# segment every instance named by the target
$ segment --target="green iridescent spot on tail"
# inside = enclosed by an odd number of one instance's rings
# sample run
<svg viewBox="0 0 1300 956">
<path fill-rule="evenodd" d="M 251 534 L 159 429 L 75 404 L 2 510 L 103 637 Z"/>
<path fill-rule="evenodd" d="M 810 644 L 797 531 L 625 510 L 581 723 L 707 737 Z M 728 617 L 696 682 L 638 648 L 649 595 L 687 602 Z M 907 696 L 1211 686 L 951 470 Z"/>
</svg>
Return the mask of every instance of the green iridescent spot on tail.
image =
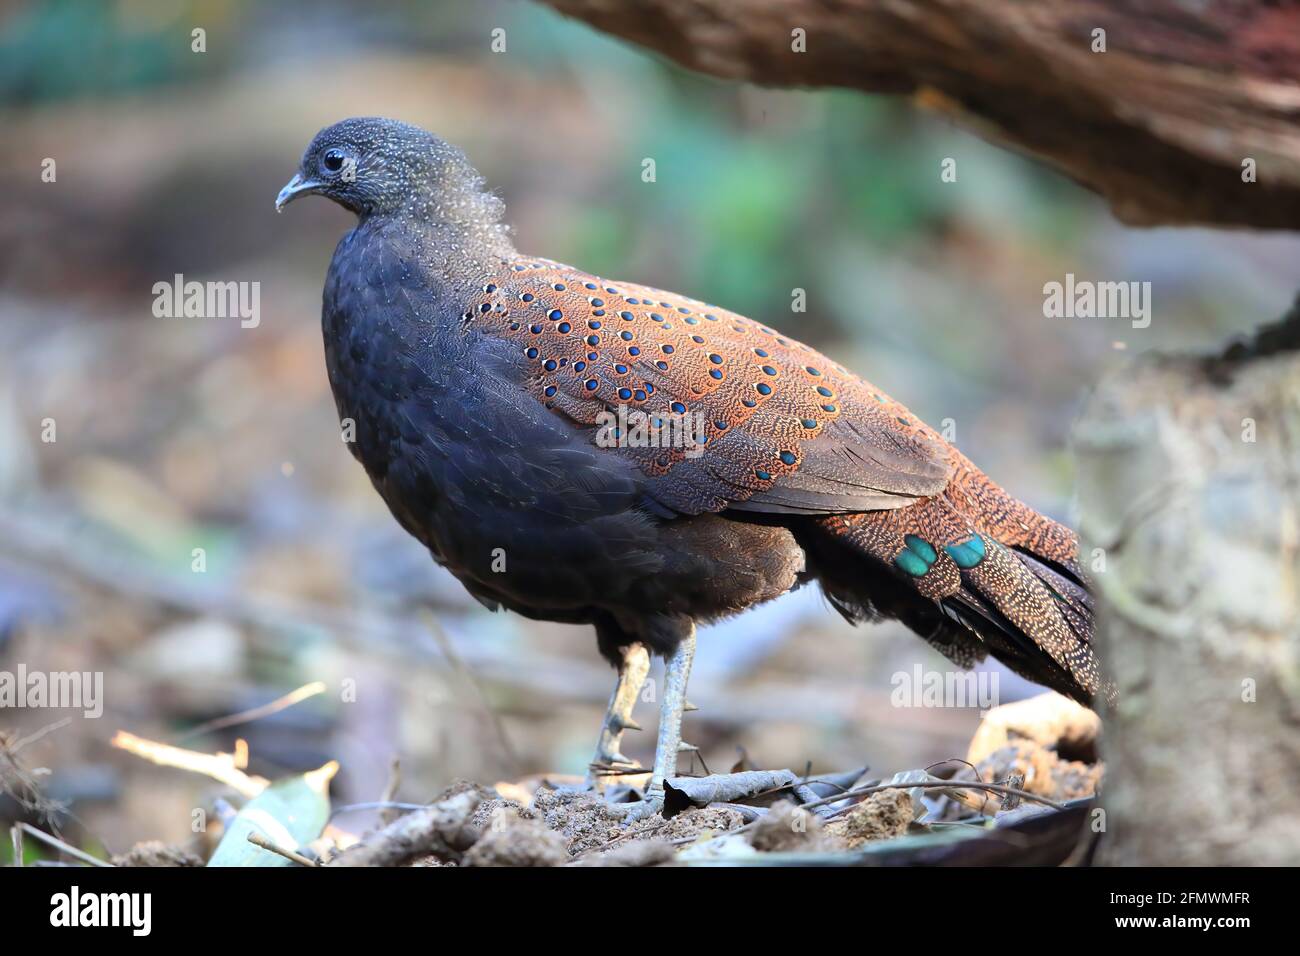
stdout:
<svg viewBox="0 0 1300 956">
<path fill-rule="evenodd" d="M 895 558 L 895 564 L 906 573 L 914 577 L 922 577 L 928 572 L 937 558 L 937 553 L 931 544 L 918 536 L 909 534 L 904 537 L 905 548 Z"/>
<path fill-rule="evenodd" d="M 980 535 L 976 534 L 964 542 L 955 543 L 944 546 L 944 550 L 959 568 L 969 569 L 978 565 L 986 557 L 986 549 L 984 541 Z"/>
<path fill-rule="evenodd" d="M 937 558 L 937 554 L 934 548 L 930 543 L 915 535 L 909 534 L 904 536 L 904 542 L 907 548 L 918 556 L 928 565 L 932 565 Z"/>
</svg>

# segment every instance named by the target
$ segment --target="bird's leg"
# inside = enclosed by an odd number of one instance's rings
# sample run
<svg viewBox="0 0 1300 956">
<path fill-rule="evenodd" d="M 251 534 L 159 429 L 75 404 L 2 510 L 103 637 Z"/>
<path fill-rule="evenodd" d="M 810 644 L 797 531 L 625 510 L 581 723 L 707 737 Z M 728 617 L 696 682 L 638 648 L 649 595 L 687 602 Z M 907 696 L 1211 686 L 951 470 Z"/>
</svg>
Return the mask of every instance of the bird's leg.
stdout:
<svg viewBox="0 0 1300 956">
<path fill-rule="evenodd" d="M 695 628 L 693 622 L 687 634 L 667 659 L 654 766 L 647 796 L 653 799 L 656 793 L 662 800 L 665 779 L 676 775 L 678 753 L 697 750 L 694 746 L 683 742 L 681 735 L 682 714 L 687 705 L 685 696 L 696 645 Z"/>
<path fill-rule="evenodd" d="M 643 800 L 619 805 L 629 822 L 644 819 L 659 813 L 663 809 L 665 793 L 664 781 L 675 775 L 678 753 L 698 750 L 694 746 L 683 742 L 681 738 L 682 711 L 689 707 L 685 695 L 696 644 L 695 628 L 692 622 L 688 631 L 666 662 L 664 685 L 660 703 L 660 720 L 653 772 Z"/>
<path fill-rule="evenodd" d="M 594 756 L 587 775 L 588 789 L 600 789 L 604 780 L 598 771 L 604 768 L 624 769 L 635 765 L 620 752 L 623 731 L 642 729 L 632 718 L 632 711 L 649 672 L 649 655 L 642 643 L 634 643 L 622 649 L 622 660 L 619 667 L 617 682 L 609 703 Z"/>
</svg>

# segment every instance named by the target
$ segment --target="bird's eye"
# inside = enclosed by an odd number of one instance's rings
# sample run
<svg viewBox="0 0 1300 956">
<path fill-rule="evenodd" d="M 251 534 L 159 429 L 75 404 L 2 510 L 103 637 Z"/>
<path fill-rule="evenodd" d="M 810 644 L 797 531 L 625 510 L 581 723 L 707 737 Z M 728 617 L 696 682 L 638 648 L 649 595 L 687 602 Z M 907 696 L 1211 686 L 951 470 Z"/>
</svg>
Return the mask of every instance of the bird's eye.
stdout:
<svg viewBox="0 0 1300 956">
<path fill-rule="evenodd" d="M 328 171 L 335 172 L 339 171 L 344 165 L 345 157 L 342 150 L 335 148 L 328 149 L 323 157 L 322 162 L 323 167 Z"/>
</svg>

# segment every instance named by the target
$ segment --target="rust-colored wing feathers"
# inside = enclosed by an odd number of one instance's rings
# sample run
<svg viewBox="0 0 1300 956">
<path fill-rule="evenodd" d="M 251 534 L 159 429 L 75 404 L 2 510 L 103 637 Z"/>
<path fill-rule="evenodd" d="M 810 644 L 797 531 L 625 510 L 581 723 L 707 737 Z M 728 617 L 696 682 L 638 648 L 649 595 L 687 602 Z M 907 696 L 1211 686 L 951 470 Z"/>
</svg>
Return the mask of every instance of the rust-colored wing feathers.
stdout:
<svg viewBox="0 0 1300 956">
<path fill-rule="evenodd" d="M 621 442 L 617 450 L 634 458 L 652 479 L 649 492 L 663 505 L 686 515 L 739 507 L 751 510 L 832 513 L 904 507 L 945 488 L 952 468 L 950 448 L 905 409 L 814 350 L 748 318 L 681 296 L 633 284 L 603 280 L 547 260 L 519 261 L 483 283 L 483 297 L 469 318 L 516 342 L 534 371 L 527 384 L 538 399 L 580 424 L 594 426 L 603 411 L 623 406 L 667 420 L 689 416 L 699 429 L 695 446 L 645 447 Z"/>
</svg>

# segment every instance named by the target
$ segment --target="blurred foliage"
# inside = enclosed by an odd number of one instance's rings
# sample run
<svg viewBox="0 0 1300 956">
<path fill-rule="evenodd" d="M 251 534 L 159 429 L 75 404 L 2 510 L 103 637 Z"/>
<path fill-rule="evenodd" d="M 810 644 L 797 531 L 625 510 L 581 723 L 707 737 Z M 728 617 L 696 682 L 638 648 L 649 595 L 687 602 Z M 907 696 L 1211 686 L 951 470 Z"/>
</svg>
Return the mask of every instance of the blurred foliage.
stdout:
<svg viewBox="0 0 1300 956">
<path fill-rule="evenodd" d="M 276 775 L 340 759 L 339 792 L 374 800 L 394 751 L 406 758 L 407 786 L 422 799 L 451 777 L 582 769 L 609 686 L 588 629 L 554 627 L 483 611 L 398 528 L 340 443 L 321 356 L 318 317 L 322 273 L 349 217 L 319 200 L 276 218 L 270 204 L 316 129 L 347 114 L 388 114 L 419 123 L 461 145 L 507 201 L 520 248 L 612 277 L 673 289 L 775 324 L 867 376 L 939 428 L 950 419 L 963 449 L 1023 499 L 1065 516 L 1073 483 L 1067 433 L 1082 391 L 1131 351 L 1208 346 L 1282 312 L 1293 294 L 1300 243 L 1288 237 L 1120 228 L 1096 197 L 1030 159 L 997 148 L 905 101 L 841 91 L 766 90 L 697 77 L 528 2 L 330 0 L 13 0 L 0 8 L 0 115 L 8 134 L 0 165 L 7 187 L 0 256 L 0 519 L 21 518 L 63 559 L 39 562 L 0 539 L 0 659 L 107 671 L 110 716 L 52 733 L 38 745 L 62 795 L 115 836 L 186 836 L 197 784 L 116 762 L 118 800 L 104 798 L 105 731 L 121 725 L 160 735 L 273 699 L 305 680 L 358 680 L 359 706 L 302 707 L 240 730 L 262 771 Z M 690 732 L 715 764 L 743 746 L 766 766 L 915 766 L 962 752 L 977 712 L 901 712 L 887 705 L 890 673 L 936 656 L 898 626 L 852 631 L 806 591 L 703 632 L 692 695 L 704 706 Z M 261 282 L 261 327 L 154 319 L 149 289 L 175 274 Z M 1044 319 L 1042 286 L 1065 275 L 1153 282 L 1154 323 Z M 436 607 L 440 635 L 410 613 L 416 604 Z M 208 553 L 201 590 L 189 567 L 194 547 Z M 58 158 L 58 185 L 40 181 L 44 158 Z M 958 182 L 940 183 L 940 163 L 957 158 Z M 57 444 L 39 438 L 46 416 L 59 421 Z M 482 676 L 485 690 L 466 692 L 463 666 Z M 206 53 L 191 52 L 191 30 L 206 29 Z M 793 289 L 806 290 L 807 312 L 791 312 Z M 490 51 L 496 28 L 506 30 L 507 52 Z M 1004 700 L 1026 690 L 1004 673 Z M 655 159 L 656 182 L 642 181 L 643 159 Z M 628 745 L 647 757 L 651 735 Z M 485 718 L 486 700 L 507 730 Z M 204 743 L 230 748 L 231 733 Z"/>
<path fill-rule="evenodd" d="M 0 45 L 0 95 L 5 101 L 32 106 L 60 99 L 120 93 L 196 78 L 217 68 L 222 60 L 219 56 L 208 59 L 193 56 L 188 45 L 178 44 L 174 24 L 191 20 L 202 8 L 224 20 L 234 8 L 210 3 L 153 4 L 134 2 L 98 2 L 94 0 L 53 0 L 15 3 L 4 17 Z"/>
</svg>

